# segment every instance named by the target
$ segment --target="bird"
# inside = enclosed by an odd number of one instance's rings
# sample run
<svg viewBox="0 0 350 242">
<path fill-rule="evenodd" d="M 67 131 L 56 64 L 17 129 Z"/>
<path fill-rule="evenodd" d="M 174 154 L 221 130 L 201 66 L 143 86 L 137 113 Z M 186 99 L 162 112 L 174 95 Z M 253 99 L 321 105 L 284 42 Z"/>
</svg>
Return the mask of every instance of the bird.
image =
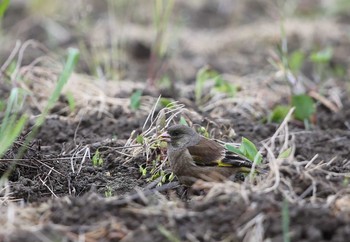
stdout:
<svg viewBox="0 0 350 242">
<path fill-rule="evenodd" d="M 207 180 L 221 181 L 233 176 L 238 177 L 240 181 L 244 175 L 249 173 L 252 166 L 253 165 L 251 161 L 232 152 L 228 151 L 225 147 L 214 140 L 209 139 L 199 134 L 189 126 L 178 124 L 168 127 L 166 130 L 161 136 L 162 139 L 167 142 L 167 151 L 168 159 L 170 162 L 170 168 L 182 184 L 190 186 L 198 179 Z"/>
</svg>

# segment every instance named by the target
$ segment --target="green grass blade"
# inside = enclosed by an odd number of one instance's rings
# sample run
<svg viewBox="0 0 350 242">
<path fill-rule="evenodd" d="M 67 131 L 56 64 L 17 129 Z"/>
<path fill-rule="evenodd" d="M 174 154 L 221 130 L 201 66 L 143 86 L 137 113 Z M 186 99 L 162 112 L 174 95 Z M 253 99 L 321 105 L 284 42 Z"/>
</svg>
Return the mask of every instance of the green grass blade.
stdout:
<svg viewBox="0 0 350 242">
<path fill-rule="evenodd" d="M 10 124 L 9 120 L 12 112 L 14 111 L 14 109 L 18 94 L 18 88 L 15 88 L 11 90 L 11 93 L 7 102 L 7 106 L 5 112 L 3 120 L 2 120 L 0 132 L 0 138 Z"/>
<path fill-rule="evenodd" d="M 26 149 L 27 144 L 34 139 L 34 138 L 37 133 L 39 128 L 44 122 L 49 112 L 54 105 L 57 100 L 58 100 L 64 86 L 67 82 L 75 67 L 79 59 L 79 51 L 76 49 L 72 48 L 68 49 L 68 55 L 66 63 L 61 74 L 58 79 L 58 82 L 53 92 L 50 97 L 46 106 L 43 112 L 38 118 L 35 123 L 35 125 L 31 133 L 29 134 L 20 150 L 17 155 L 17 158 L 22 157 L 22 156 Z"/>
<path fill-rule="evenodd" d="M 7 150 L 13 143 L 20 134 L 24 127 L 27 120 L 27 118 L 24 114 L 16 123 L 16 116 L 14 115 L 8 120 L 12 120 L 11 121 L 9 125 L 7 125 L 7 128 L 5 132 L 1 134 L 0 139 L 0 157 L 4 156 L 3 155 Z"/>
<path fill-rule="evenodd" d="M 45 108 L 43 112 L 36 122 L 36 126 L 41 126 L 45 120 L 47 115 L 59 98 L 60 95 L 64 86 L 67 82 L 75 67 L 79 59 L 79 52 L 77 49 L 71 48 L 69 49 L 68 50 L 68 57 L 66 63 L 62 72 L 58 79 L 58 82 L 55 89 L 51 95 Z"/>
<path fill-rule="evenodd" d="M 159 228 L 158 229 L 161 234 L 168 240 L 166 241 L 175 242 L 180 242 L 181 240 L 170 231 L 163 226 L 161 225 L 157 227 Z"/>
<path fill-rule="evenodd" d="M 282 205 L 282 226 L 283 232 L 283 242 L 290 242 L 290 237 L 289 232 L 290 222 L 289 207 L 288 202 L 285 198 Z"/>
<path fill-rule="evenodd" d="M 0 4 L 0 20 L 1 20 L 4 14 L 8 8 L 10 3 L 10 0 L 2 0 Z"/>
</svg>

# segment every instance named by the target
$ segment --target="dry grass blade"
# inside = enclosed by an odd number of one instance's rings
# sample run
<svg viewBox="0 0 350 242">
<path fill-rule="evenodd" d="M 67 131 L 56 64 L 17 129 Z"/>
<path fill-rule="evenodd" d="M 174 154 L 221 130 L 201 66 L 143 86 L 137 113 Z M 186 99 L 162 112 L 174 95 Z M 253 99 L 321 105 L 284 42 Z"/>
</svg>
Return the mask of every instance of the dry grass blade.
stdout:
<svg viewBox="0 0 350 242">
<path fill-rule="evenodd" d="M 6 205 L 13 200 L 10 195 L 11 195 L 10 191 L 10 187 L 7 180 L 5 179 L 0 179 L 0 205 Z"/>
<path fill-rule="evenodd" d="M 246 242 L 254 241 L 258 242 L 262 242 L 264 237 L 264 230 L 263 223 L 265 218 L 264 214 L 260 213 L 250 221 L 243 225 L 238 229 L 238 236 L 243 237 L 243 241 Z"/>
<path fill-rule="evenodd" d="M 16 43 L 16 45 L 7 59 L 1 67 L 0 69 L 1 71 L 0 75 L 1 74 L 5 74 L 5 71 L 13 60 L 16 55 L 17 54 L 19 49 L 20 49 L 20 45 L 21 45 L 19 40 L 17 40 Z"/>
</svg>

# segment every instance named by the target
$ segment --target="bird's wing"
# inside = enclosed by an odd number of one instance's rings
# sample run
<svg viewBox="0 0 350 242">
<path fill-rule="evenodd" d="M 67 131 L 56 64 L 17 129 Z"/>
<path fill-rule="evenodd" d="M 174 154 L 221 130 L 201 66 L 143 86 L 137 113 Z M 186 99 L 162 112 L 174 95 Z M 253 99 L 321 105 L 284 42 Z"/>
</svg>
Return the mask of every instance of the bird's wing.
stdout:
<svg viewBox="0 0 350 242">
<path fill-rule="evenodd" d="M 252 162 L 246 158 L 234 153 L 227 150 L 221 145 L 215 141 L 211 140 L 202 137 L 196 145 L 190 146 L 189 145 L 188 150 L 192 157 L 194 161 L 197 165 L 208 166 L 226 166 L 231 167 L 229 166 L 240 167 L 248 167 L 248 168 L 252 167 Z"/>
<path fill-rule="evenodd" d="M 190 146 L 189 145 L 188 150 L 196 164 L 198 165 L 209 166 L 214 166 L 218 165 L 219 161 L 224 157 L 225 152 L 225 148 L 216 142 L 212 140 L 207 139 L 203 137 L 202 137 L 196 145 Z"/>
</svg>

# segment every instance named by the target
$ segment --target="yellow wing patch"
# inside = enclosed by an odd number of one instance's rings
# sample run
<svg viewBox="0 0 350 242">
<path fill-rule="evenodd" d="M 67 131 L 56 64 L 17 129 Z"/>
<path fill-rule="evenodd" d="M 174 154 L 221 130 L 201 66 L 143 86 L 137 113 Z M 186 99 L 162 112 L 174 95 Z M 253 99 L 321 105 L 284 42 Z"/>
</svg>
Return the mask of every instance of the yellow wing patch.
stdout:
<svg viewBox="0 0 350 242">
<path fill-rule="evenodd" d="M 250 173 L 251 169 L 246 167 L 240 167 L 240 172 L 246 173 Z"/>
<path fill-rule="evenodd" d="M 232 167 L 232 165 L 230 164 L 225 163 L 220 160 L 216 161 L 216 163 L 217 163 L 219 167 Z"/>
</svg>

